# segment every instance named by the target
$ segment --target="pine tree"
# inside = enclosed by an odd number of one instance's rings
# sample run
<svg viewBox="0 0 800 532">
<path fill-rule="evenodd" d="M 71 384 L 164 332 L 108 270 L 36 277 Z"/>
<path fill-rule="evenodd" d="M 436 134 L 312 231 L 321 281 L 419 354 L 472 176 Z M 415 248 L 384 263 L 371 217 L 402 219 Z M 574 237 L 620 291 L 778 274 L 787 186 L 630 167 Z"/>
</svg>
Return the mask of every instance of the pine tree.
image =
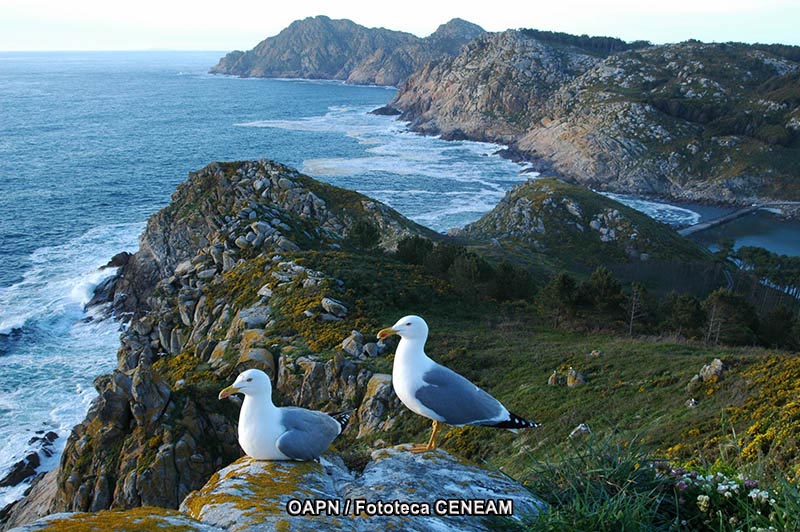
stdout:
<svg viewBox="0 0 800 532">
<path fill-rule="evenodd" d="M 537 294 L 536 301 L 538 311 L 542 316 L 553 320 L 554 327 L 559 327 L 564 320 L 574 315 L 576 307 L 577 295 L 577 284 L 574 278 L 567 273 L 561 272 L 555 277 Z"/>
<path fill-rule="evenodd" d="M 628 302 L 628 316 L 629 320 L 628 333 L 631 338 L 633 336 L 634 324 L 639 320 L 647 315 L 646 303 L 647 293 L 646 288 L 640 283 L 634 282 L 631 287 L 631 295 Z"/>
<path fill-rule="evenodd" d="M 757 338 L 755 332 L 758 326 L 758 319 L 755 309 L 740 296 L 726 289 L 718 289 L 710 294 L 703 304 L 707 313 L 707 322 L 705 340 L 707 344 L 717 344 L 721 343 L 742 345 L 755 343 Z"/>
</svg>

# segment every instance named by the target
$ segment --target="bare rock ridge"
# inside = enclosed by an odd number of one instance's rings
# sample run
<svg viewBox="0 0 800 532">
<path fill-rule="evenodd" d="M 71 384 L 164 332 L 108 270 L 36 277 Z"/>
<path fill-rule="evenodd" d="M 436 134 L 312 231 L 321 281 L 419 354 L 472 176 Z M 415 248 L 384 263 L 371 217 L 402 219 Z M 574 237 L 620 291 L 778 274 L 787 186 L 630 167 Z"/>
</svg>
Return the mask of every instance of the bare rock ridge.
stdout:
<svg viewBox="0 0 800 532">
<path fill-rule="evenodd" d="M 398 85 L 423 64 L 442 57 L 456 55 L 464 44 L 484 33 L 483 28 L 460 19 L 454 19 L 442 25 L 428 37 L 420 38 L 408 33 L 380 28 L 367 28 L 348 20 L 333 20 L 323 15 L 296 21 L 275 36 L 269 37 L 248 52 L 234 51 L 225 56 L 209 72 L 244 77 L 275 77 L 342 80 L 354 84 Z"/>
<path fill-rule="evenodd" d="M 413 454 L 401 448 L 375 450 L 362 474 L 354 475 L 333 455 L 324 455 L 322 463 L 260 462 L 244 457 L 215 473 L 202 488 L 189 494 L 182 502 L 178 511 L 146 507 L 123 512 L 75 513 L 57 513 L 16 530 L 28 532 L 68 528 L 78 522 L 88 529 L 156 529 L 180 526 L 182 531 L 240 531 L 281 530 L 314 531 L 341 530 L 368 531 L 387 529 L 424 532 L 430 530 L 453 531 L 483 531 L 491 529 L 493 514 L 518 517 L 539 512 L 543 505 L 522 486 L 499 473 L 461 462 L 442 450 L 422 456 Z M 359 500 L 372 506 L 357 507 Z M 402 503 L 410 507 L 403 516 Z"/>
<path fill-rule="evenodd" d="M 800 200 L 795 168 L 800 156 L 800 100 L 797 90 L 800 73 L 800 47 L 776 45 L 708 44 L 695 41 L 655 46 L 644 43 L 625 43 L 616 39 L 582 37 L 531 30 L 512 30 L 484 35 L 469 43 L 459 55 L 428 63 L 409 77 L 390 104 L 415 130 L 448 138 L 465 138 L 510 144 L 514 151 L 569 180 L 603 190 L 685 199 L 742 203 L 770 199 Z"/>
</svg>

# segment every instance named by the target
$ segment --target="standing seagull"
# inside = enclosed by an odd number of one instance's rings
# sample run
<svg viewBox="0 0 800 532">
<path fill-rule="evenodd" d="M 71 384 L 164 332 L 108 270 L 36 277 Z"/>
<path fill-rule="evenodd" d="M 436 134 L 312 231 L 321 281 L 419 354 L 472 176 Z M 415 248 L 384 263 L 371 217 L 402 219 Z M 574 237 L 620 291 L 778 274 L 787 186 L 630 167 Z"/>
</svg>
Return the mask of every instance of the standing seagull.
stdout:
<svg viewBox="0 0 800 532">
<path fill-rule="evenodd" d="M 395 334 L 401 337 L 394 359 L 392 377 L 393 388 L 402 402 L 415 413 L 433 420 L 432 434 L 427 444 L 417 444 L 412 447 L 411 452 L 422 452 L 437 449 L 436 438 L 442 422 L 455 426 L 478 425 L 509 429 L 538 427 L 538 423 L 524 419 L 510 412 L 496 399 L 457 373 L 435 362 L 425 354 L 424 347 L 429 331 L 427 324 L 421 317 L 411 315 L 401 318 L 394 326 L 380 330 L 377 338 L 384 339 Z"/>
<path fill-rule="evenodd" d="M 306 461 L 318 458 L 341 432 L 349 419 L 349 414 L 329 414 L 297 407 L 276 407 L 271 399 L 272 388 L 269 376 L 261 370 L 251 368 L 241 373 L 232 385 L 222 390 L 219 394 L 220 400 L 236 393 L 243 393 L 245 397 L 240 413 L 238 429 L 238 442 L 247 455 L 258 460 L 293 460 Z"/>
</svg>

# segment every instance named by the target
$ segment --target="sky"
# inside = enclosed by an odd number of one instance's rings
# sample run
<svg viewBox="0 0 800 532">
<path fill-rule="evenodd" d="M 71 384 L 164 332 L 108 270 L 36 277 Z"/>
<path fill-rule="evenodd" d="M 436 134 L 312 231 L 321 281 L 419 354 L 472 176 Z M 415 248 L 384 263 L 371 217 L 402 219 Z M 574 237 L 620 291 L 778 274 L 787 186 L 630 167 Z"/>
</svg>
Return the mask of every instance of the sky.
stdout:
<svg viewBox="0 0 800 532">
<path fill-rule="evenodd" d="M 229 51 L 250 49 L 266 37 L 276 34 L 294 20 L 323 14 L 333 18 L 348 18 L 367 27 L 384 27 L 426 36 L 450 18 L 459 17 L 480 25 L 491 32 L 512 28 L 530 28 L 579 34 L 611 36 L 629 40 L 648 40 L 655 43 L 676 42 L 692 38 L 710 42 L 734 41 L 779 43 L 800 45 L 800 0 L 529 0 L 525 1 L 397 0 L 390 2 L 355 0 L 218 0 L 213 2 L 201 0 L 0 0 L 0 51 L 38 50 L 148 50 L 152 49 Z"/>
</svg>

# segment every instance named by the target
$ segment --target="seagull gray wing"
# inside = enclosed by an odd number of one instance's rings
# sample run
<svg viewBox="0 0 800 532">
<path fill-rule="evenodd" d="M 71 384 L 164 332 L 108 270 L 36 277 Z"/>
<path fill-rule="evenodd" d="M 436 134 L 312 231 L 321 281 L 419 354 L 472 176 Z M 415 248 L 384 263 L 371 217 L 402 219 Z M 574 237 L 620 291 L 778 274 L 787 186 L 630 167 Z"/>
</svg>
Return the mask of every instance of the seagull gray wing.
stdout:
<svg viewBox="0 0 800 532">
<path fill-rule="evenodd" d="M 341 431 L 339 423 L 327 414 L 298 407 L 286 407 L 281 409 L 283 414 L 281 422 L 287 430 L 276 441 L 277 449 L 290 458 L 298 460 L 312 460 L 320 456 Z"/>
<path fill-rule="evenodd" d="M 499 401 L 461 375 L 443 366 L 436 364 L 432 369 L 423 374 L 422 378 L 423 384 L 414 394 L 421 404 L 441 417 L 445 423 L 456 426 L 471 424 L 494 424 L 508 417 L 508 411 Z"/>
</svg>

